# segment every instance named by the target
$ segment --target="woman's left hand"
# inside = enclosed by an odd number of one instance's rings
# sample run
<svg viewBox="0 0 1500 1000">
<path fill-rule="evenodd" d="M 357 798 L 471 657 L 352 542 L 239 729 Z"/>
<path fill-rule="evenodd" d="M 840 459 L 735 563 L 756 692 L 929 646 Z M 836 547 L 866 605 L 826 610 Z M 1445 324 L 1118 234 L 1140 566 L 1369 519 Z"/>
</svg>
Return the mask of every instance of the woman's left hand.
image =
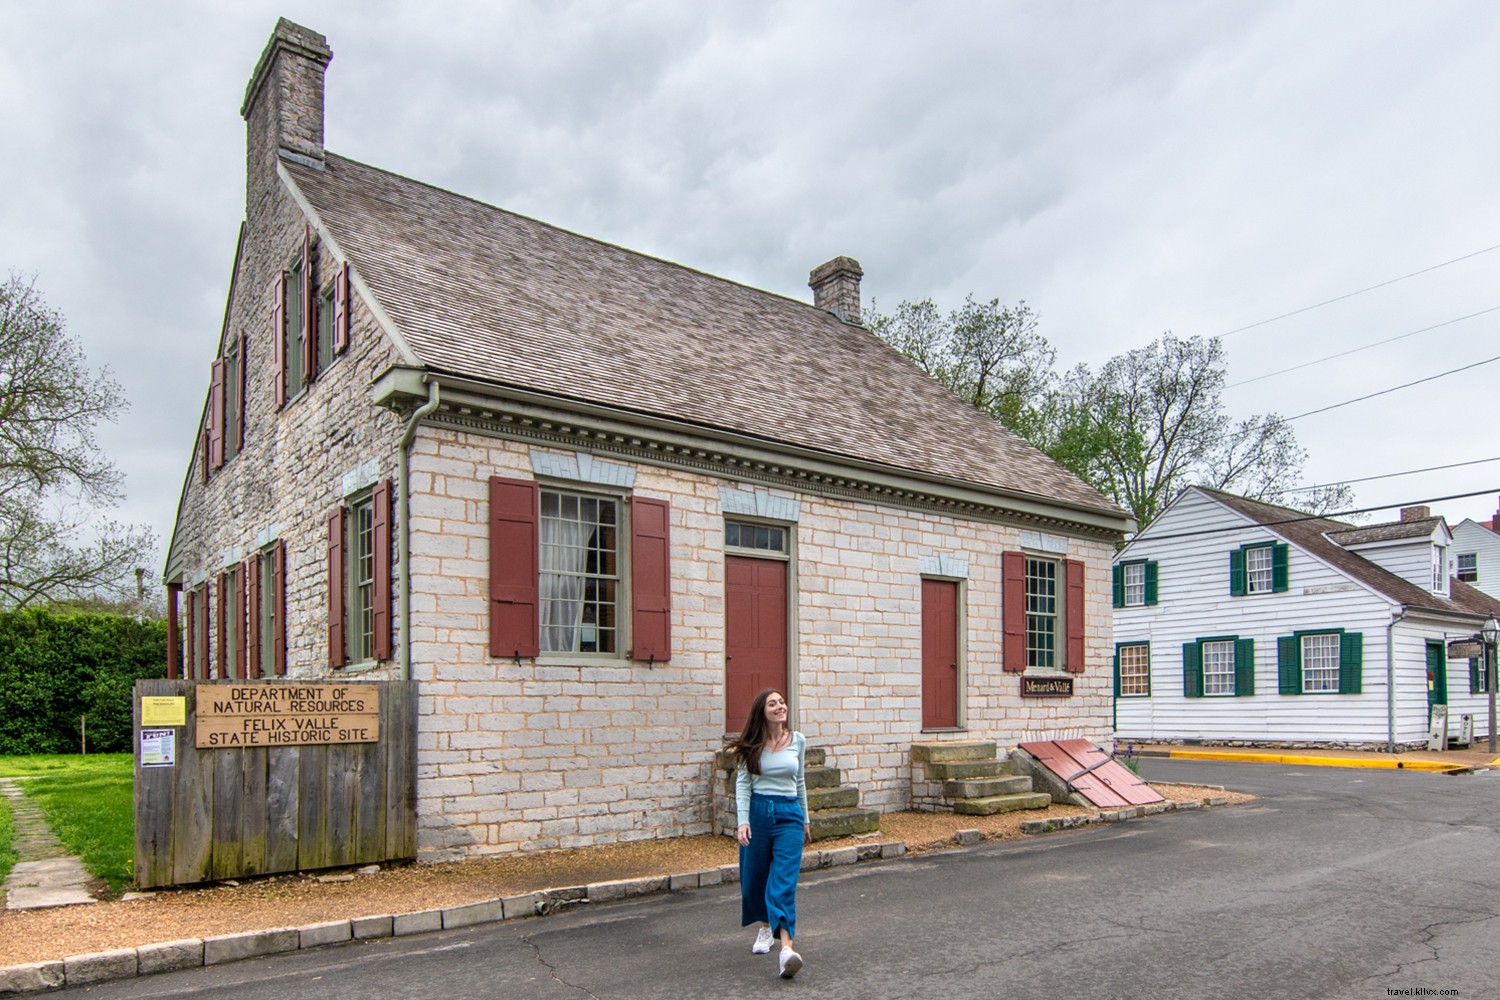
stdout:
<svg viewBox="0 0 1500 1000">
<path fill-rule="evenodd" d="M 804 829 L 805 839 L 805 846 L 810 846 L 812 842 L 811 824 L 806 824 Z"/>
</svg>

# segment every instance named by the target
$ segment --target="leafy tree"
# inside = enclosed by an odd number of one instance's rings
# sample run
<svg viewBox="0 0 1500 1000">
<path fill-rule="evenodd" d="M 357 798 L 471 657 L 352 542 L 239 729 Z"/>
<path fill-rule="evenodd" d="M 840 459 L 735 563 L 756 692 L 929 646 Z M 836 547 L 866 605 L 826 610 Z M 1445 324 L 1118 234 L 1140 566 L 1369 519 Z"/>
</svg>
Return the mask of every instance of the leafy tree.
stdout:
<svg viewBox="0 0 1500 1000">
<path fill-rule="evenodd" d="M 155 541 L 145 527 L 123 525 L 99 515 L 122 498 L 123 476 L 101 452 L 92 432 L 100 421 L 114 419 L 125 406 L 122 390 L 107 370 L 90 371 L 81 346 L 66 333 L 63 318 L 46 306 L 33 284 L 12 274 L 0 286 L 0 606 L 23 607 L 38 602 L 89 598 L 101 593 L 134 594 L 134 569 L 149 558 Z"/>
</svg>

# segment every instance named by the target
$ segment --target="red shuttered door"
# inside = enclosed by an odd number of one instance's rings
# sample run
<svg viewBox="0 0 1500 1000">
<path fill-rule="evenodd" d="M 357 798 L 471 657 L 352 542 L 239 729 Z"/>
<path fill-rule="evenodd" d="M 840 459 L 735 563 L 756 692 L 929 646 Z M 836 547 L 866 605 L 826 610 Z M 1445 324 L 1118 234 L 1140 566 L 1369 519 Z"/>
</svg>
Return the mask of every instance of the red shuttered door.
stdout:
<svg viewBox="0 0 1500 1000">
<path fill-rule="evenodd" d="M 788 563 L 776 560 L 731 556 L 725 556 L 726 594 L 726 732 L 738 732 L 742 729 L 750 703 L 759 691 L 772 686 L 786 695 L 788 651 L 787 586 Z"/>
<path fill-rule="evenodd" d="M 959 586 L 953 581 L 923 579 L 922 584 L 922 725 L 924 729 L 955 728 L 958 724 L 958 627 L 957 602 Z"/>
</svg>

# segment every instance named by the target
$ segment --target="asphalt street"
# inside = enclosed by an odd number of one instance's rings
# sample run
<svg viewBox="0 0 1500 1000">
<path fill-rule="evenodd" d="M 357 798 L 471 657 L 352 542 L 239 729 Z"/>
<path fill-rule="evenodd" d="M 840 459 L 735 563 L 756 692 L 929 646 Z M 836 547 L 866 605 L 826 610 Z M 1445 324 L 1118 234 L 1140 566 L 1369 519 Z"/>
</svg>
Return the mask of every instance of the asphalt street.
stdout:
<svg viewBox="0 0 1500 1000">
<path fill-rule="evenodd" d="M 1500 997 L 1500 771 L 1459 777 L 1420 772 L 1146 759 L 1142 769 L 1147 779 L 1215 783 L 1260 796 L 1250 804 L 1160 816 L 1006 843 L 804 874 L 799 900 L 799 946 L 808 964 L 793 982 L 775 978 L 775 957 L 749 954 L 753 931 L 738 927 L 738 888 L 732 886 L 577 908 L 551 917 L 312 951 L 64 991 L 99 997 L 285 998 L 646 998 L 787 996 L 851 998 L 1361 998 L 1419 996 Z"/>
</svg>

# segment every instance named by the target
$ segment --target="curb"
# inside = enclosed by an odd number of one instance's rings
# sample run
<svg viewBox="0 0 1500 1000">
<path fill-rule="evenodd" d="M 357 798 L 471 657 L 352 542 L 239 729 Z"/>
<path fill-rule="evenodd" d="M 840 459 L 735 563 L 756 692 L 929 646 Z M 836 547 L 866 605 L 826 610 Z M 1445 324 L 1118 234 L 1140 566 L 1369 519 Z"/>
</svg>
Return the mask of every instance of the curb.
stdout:
<svg viewBox="0 0 1500 1000">
<path fill-rule="evenodd" d="M 288 951 L 348 944 L 358 940 L 392 937 L 547 915 L 575 905 L 613 901 L 651 894 L 711 887 L 738 882 L 738 865 L 732 864 L 695 872 L 539 890 L 535 892 L 439 909 L 353 918 L 290 928 L 279 928 L 146 945 L 17 966 L 0 967 L 0 996 L 36 992 L 235 961 Z M 863 862 L 899 858 L 907 852 L 904 841 L 884 841 L 837 849 L 803 853 L 802 871 Z"/>
<path fill-rule="evenodd" d="M 1137 756 L 1166 757 L 1176 759 L 1214 760 L 1240 762 L 1290 764 L 1294 765 L 1357 768 L 1399 769 L 1433 772 L 1451 772 L 1472 770 L 1474 765 L 1450 764 L 1437 761 L 1404 761 L 1392 759 L 1324 757 L 1276 753 L 1257 753 L 1205 750 L 1156 750 L 1138 752 Z"/>
<path fill-rule="evenodd" d="M 1046 820 L 1025 820 L 1019 825 L 1022 833 L 1036 835 L 1099 824 L 1116 823 L 1153 815 L 1227 805 L 1229 800 L 1225 794 L 1198 799 L 1179 801 L 1167 800 L 1159 803 L 1097 811 L 1093 814 Z"/>
</svg>

